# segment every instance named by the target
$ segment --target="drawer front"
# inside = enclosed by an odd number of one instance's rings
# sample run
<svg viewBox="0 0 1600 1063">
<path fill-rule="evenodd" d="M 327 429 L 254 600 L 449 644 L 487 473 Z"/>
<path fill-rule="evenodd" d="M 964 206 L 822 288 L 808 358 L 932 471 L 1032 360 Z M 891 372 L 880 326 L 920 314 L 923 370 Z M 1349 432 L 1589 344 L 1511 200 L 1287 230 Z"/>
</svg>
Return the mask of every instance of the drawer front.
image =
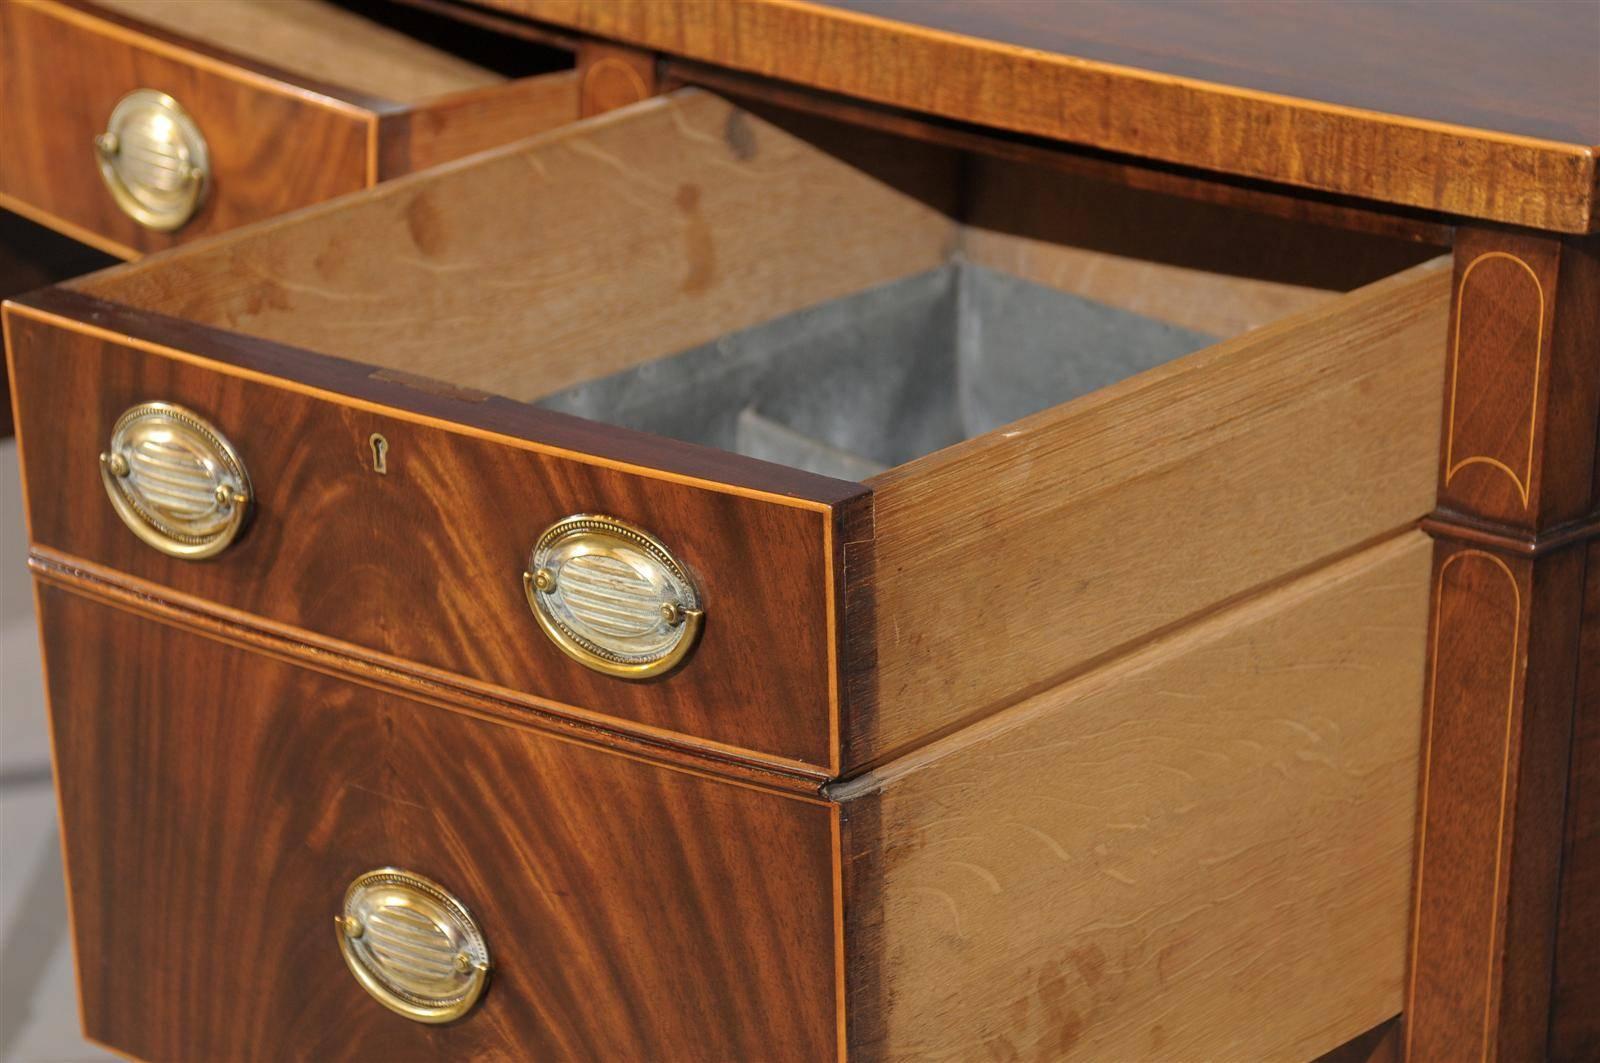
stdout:
<svg viewBox="0 0 1600 1063">
<path fill-rule="evenodd" d="M 147 1059 L 827 1059 L 837 1051 L 832 809 L 820 801 L 732 784 L 396 697 L 109 607 L 48 583 L 39 590 L 86 1033 L 113 1048 Z M 345 965 L 333 925 L 349 883 L 367 870 L 399 866 L 438 882 L 465 906 L 482 932 L 492 966 L 485 993 L 463 1019 L 428 1026 L 390 1011 L 365 993 Z M 71 652 L 82 644 L 98 647 L 91 664 Z"/>
<path fill-rule="evenodd" d="M 0 203 L 53 225 L 89 243 L 127 257 L 273 215 L 366 186 L 374 168 L 376 116 L 367 111 L 64 5 L 9 3 L 0 7 L 0 113 L 6 115 L 8 150 L 0 153 Z M 119 101 L 139 88 L 167 94 L 188 113 L 206 141 L 210 172 L 205 197 L 195 216 L 177 233 L 156 232 L 120 210 L 100 172 L 95 145 Z"/>
<path fill-rule="evenodd" d="M 863 496 L 857 486 L 794 474 L 795 480 L 839 491 L 834 501 L 797 498 L 720 484 L 680 458 L 695 449 L 643 437 L 634 452 L 616 449 L 617 431 L 497 399 L 426 392 L 358 366 L 301 352 L 228 347 L 222 334 L 182 329 L 188 340 L 205 333 L 205 351 L 234 361 L 201 359 L 156 343 L 114 338 L 135 328 L 162 339 L 150 317 L 62 293 L 60 299 L 110 331 L 7 306 L 7 327 L 34 544 L 160 585 L 173 592 L 385 655 L 392 666 L 450 673 L 534 698 L 548 710 L 625 722 L 823 772 L 832 768 L 837 721 L 833 604 L 834 503 Z M 697 643 L 676 670 L 642 681 L 603 674 L 570 657 L 545 635 L 529 606 L 523 576 L 540 535 L 563 517 L 606 514 L 648 531 L 669 549 L 695 582 L 705 615 Z M 170 557 L 142 541 L 118 516 L 102 483 L 99 460 L 123 411 L 154 400 L 177 404 L 204 417 L 229 440 L 249 474 L 253 513 L 238 540 L 207 561 Z M 384 473 L 375 469 L 372 436 L 385 439 Z M 734 469 L 757 463 L 712 457 Z"/>
</svg>

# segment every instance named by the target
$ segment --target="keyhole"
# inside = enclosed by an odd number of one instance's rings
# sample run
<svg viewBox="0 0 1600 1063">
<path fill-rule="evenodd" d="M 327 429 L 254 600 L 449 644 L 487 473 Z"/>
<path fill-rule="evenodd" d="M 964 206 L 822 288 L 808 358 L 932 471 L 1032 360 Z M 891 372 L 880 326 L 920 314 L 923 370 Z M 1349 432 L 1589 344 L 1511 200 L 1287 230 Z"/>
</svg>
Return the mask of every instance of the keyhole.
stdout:
<svg viewBox="0 0 1600 1063">
<path fill-rule="evenodd" d="M 369 443 L 371 447 L 373 460 L 373 470 L 382 476 L 387 474 L 386 459 L 387 452 L 389 445 L 387 440 L 381 433 L 373 433 L 369 438 Z"/>
</svg>

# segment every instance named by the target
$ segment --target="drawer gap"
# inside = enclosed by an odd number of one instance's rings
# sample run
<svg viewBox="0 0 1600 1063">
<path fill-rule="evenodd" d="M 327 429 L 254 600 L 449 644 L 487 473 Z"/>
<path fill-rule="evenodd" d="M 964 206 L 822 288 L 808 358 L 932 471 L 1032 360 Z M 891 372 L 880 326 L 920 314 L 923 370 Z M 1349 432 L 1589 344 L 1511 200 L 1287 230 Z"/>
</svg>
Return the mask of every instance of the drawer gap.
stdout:
<svg viewBox="0 0 1600 1063">
<path fill-rule="evenodd" d="M 396 104 L 413 104 L 448 95 L 493 87 L 509 80 L 573 69 L 575 57 L 564 49 L 508 38 L 435 12 L 368 0 L 285 0 L 261 4 L 250 0 L 96 0 L 97 7 L 305 79 L 337 86 L 369 98 Z"/>
</svg>

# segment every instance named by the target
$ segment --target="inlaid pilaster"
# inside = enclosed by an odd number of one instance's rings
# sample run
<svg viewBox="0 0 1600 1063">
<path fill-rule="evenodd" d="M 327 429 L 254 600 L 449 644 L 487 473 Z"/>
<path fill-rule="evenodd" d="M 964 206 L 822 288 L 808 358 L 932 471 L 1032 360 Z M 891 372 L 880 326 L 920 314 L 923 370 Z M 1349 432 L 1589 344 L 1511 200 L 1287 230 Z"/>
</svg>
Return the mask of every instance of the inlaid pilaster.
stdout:
<svg viewBox="0 0 1600 1063">
<path fill-rule="evenodd" d="M 1556 960 L 1559 925 L 1574 922 L 1563 910 L 1596 903 L 1563 890 L 1563 850 L 1587 842 L 1567 824 L 1574 724 L 1596 711 L 1577 696 L 1589 541 L 1596 539 L 1596 428 L 1600 401 L 1600 277 L 1595 242 L 1473 228 L 1457 234 L 1437 512 L 1426 524 L 1436 541 L 1404 1047 L 1408 1060 L 1532 1060 L 1563 1049 L 1551 1041 L 1552 1009 L 1568 997 Z"/>
</svg>

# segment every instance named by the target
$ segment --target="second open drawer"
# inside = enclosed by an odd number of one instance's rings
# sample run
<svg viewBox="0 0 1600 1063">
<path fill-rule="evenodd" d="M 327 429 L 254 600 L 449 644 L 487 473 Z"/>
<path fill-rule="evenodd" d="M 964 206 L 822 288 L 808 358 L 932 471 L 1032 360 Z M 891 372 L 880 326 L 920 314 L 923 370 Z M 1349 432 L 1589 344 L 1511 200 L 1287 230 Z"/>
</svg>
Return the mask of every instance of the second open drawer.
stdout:
<svg viewBox="0 0 1600 1063">
<path fill-rule="evenodd" d="M 824 779 L 880 762 L 1207 611 L 1402 529 L 1433 508 L 1450 273 L 1430 249 L 1104 185 L 1058 170 L 861 133 L 688 90 L 38 294 L 7 307 L 35 547 L 92 570 L 455 683 L 471 683 L 541 708 Z M 152 403 L 176 403 L 227 439 L 249 476 L 249 514 L 234 542 L 206 561 L 166 555 L 129 529 L 109 500 L 104 456 L 126 412 Z M 667 668 L 604 668 L 605 646 L 677 645 L 688 614 L 696 627 Z M 615 518 L 614 558 L 582 536 L 564 556 L 546 534 L 567 517 Z M 600 664 L 561 644 L 560 631 L 601 651 Z M 559 568 L 589 550 L 591 570 Z"/>
<path fill-rule="evenodd" d="M 0 7 L 0 104 L 8 147 L 0 157 L 0 205 L 125 259 L 271 216 L 577 119 L 580 82 L 569 50 L 503 39 L 442 17 L 393 5 L 342 6 L 328 0 L 253 3 L 248 0 L 100 0 L 94 3 L 23 0 Z"/>
</svg>

